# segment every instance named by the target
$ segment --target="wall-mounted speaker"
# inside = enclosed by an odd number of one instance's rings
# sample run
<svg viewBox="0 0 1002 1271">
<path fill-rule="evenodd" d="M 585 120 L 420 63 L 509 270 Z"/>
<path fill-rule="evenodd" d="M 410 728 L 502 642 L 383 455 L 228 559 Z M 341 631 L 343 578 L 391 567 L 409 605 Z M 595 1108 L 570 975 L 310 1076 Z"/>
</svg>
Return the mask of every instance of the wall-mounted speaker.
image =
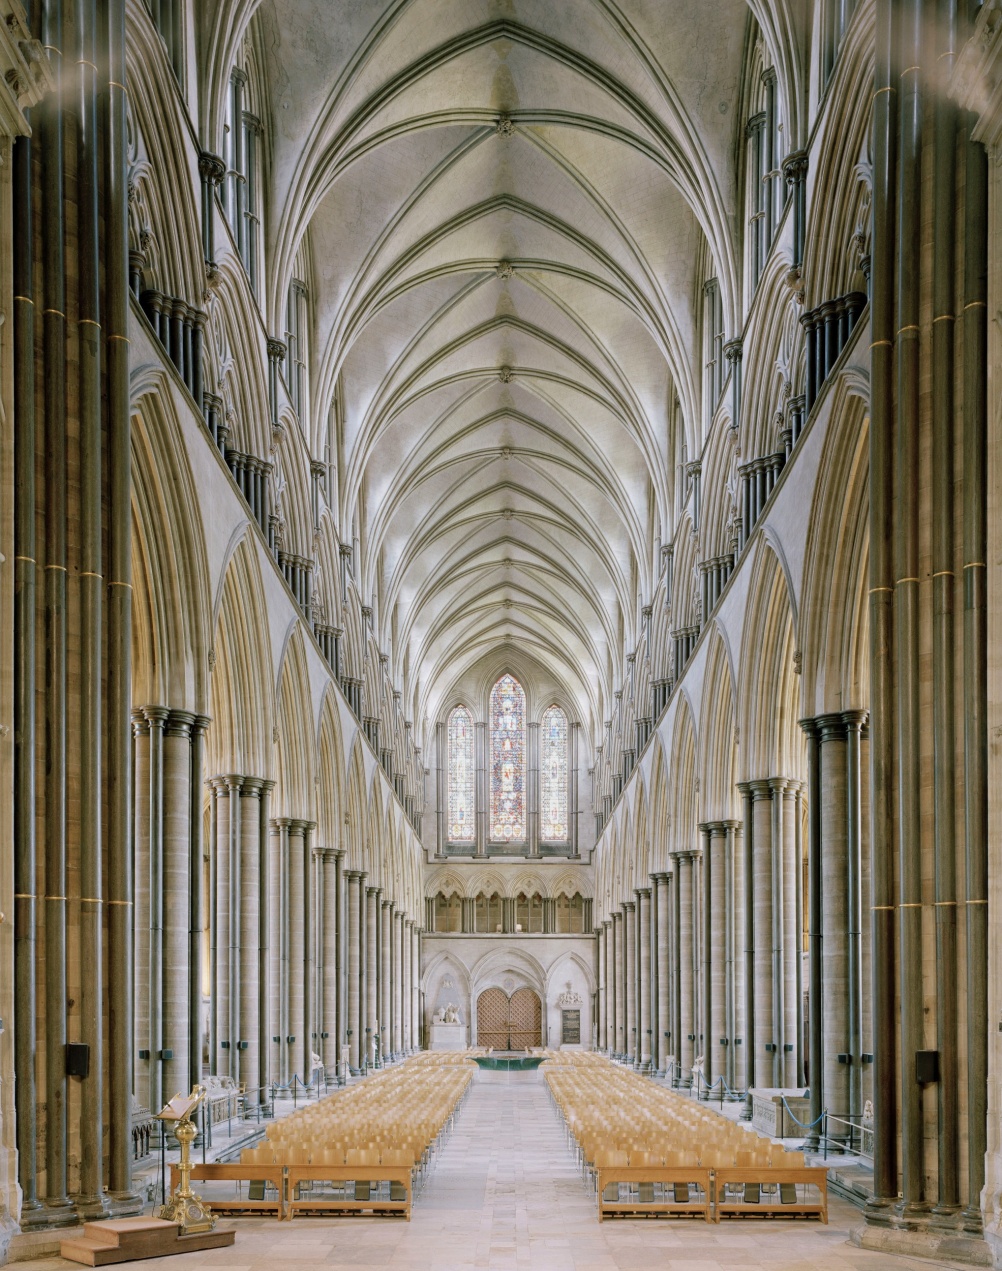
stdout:
<svg viewBox="0 0 1002 1271">
<path fill-rule="evenodd" d="M 67 1043 L 65 1050 L 66 1072 L 67 1076 L 74 1076 L 84 1078 L 89 1075 L 90 1051 L 89 1045 L 82 1043 Z"/>
</svg>

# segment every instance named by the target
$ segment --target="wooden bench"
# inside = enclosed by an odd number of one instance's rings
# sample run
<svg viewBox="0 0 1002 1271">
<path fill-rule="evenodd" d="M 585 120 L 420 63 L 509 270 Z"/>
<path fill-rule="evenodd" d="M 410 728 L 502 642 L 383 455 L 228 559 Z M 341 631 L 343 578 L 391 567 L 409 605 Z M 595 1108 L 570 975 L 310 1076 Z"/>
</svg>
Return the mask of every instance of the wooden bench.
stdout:
<svg viewBox="0 0 1002 1271">
<path fill-rule="evenodd" d="M 607 1216 L 630 1214 L 653 1214 L 701 1216 L 708 1222 L 713 1222 L 712 1205 L 711 1170 L 698 1166 L 613 1166 L 597 1167 L 598 1217 L 600 1222 Z M 618 1199 L 618 1188 L 621 1183 L 637 1190 L 637 1196 L 626 1201 Z M 608 1187 L 617 1187 L 616 1200 L 606 1199 L 605 1192 Z M 655 1200 L 655 1184 L 664 1188 L 662 1200 Z M 690 1198 L 690 1190 L 697 1190 L 702 1199 Z M 670 1187 L 672 1199 L 666 1197 Z"/>
<path fill-rule="evenodd" d="M 725 1216 L 747 1217 L 757 1215 L 784 1216 L 817 1216 L 827 1225 L 827 1167 L 799 1165 L 758 1165 L 722 1166 L 714 1171 L 714 1210 L 716 1221 Z M 800 1188 L 816 1187 L 818 1195 L 816 1200 L 801 1199 Z M 729 1185 L 741 1186 L 740 1196 L 728 1199 L 726 1190 Z M 764 1196 L 761 1189 L 768 1184 L 778 1189 L 772 1196 Z"/>
<path fill-rule="evenodd" d="M 216 1163 L 192 1165 L 191 1182 L 202 1181 L 260 1182 L 273 1185 L 276 1195 L 272 1198 L 252 1199 L 243 1196 L 224 1199 L 211 1196 L 204 1198 L 214 1212 L 275 1212 L 279 1218 L 285 1217 L 286 1184 L 285 1180 L 286 1168 L 283 1164 L 256 1164 L 235 1162 L 227 1164 Z M 178 1186 L 180 1179 L 178 1165 L 171 1164 L 171 1191 Z"/>
<path fill-rule="evenodd" d="M 411 1220 L 413 1166 L 389 1164 L 289 1165 L 287 1177 L 288 1189 L 285 1217 L 292 1219 L 297 1212 L 328 1212 L 357 1213 L 361 1212 L 398 1213 Z M 304 1196 L 301 1183 L 326 1182 L 343 1189 L 344 1196 L 312 1196 L 307 1192 Z M 390 1182 L 390 1198 L 371 1196 L 372 1184 Z M 354 1184 L 352 1198 L 347 1195 L 350 1182 Z"/>
</svg>

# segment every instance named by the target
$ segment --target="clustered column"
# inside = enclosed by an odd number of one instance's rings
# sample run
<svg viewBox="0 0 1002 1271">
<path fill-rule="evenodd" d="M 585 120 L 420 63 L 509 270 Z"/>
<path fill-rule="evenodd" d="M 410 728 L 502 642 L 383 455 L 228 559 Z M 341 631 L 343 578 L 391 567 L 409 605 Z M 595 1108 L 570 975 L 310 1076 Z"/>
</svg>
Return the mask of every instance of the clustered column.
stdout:
<svg viewBox="0 0 1002 1271">
<path fill-rule="evenodd" d="M 35 7 L 32 32 L 44 50 L 33 73 L 14 65 L 8 75 L 12 91 L 31 112 L 31 134 L 16 138 L 11 166 L 14 257 L 13 369 L 14 607 L 14 818 L 15 1068 L 17 1084 L 18 1179 L 23 1197 L 22 1227 L 68 1225 L 86 1217 L 142 1212 L 131 1178 L 133 1069 L 135 1063 L 131 760 L 129 726 L 131 691 L 131 422 L 128 355 L 128 164 L 125 119 L 125 4 L 113 0 L 98 13 L 92 0 L 82 0 L 72 22 L 55 3 Z M 66 1044 L 72 1040 L 86 1048 L 87 1073 L 74 1078 L 75 1108 L 70 1123 Z M 34 56 L 34 42 L 23 42 L 23 56 Z M 7 131 L 19 128 L 16 106 Z M 74 160 L 68 180 L 65 156 Z"/>
<path fill-rule="evenodd" d="M 269 996 L 269 894 L 271 886 L 267 802 L 272 782 L 230 773 L 211 779 L 210 901 L 207 912 L 213 988 L 210 1011 L 208 1050 L 210 1070 L 245 1085 L 251 1098 L 262 1099 L 269 1078 L 265 1034 Z"/>
<path fill-rule="evenodd" d="M 870 1096 L 869 1056 L 862 1045 L 869 1028 L 863 1023 L 870 1010 L 870 988 L 864 979 L 862 955 L 864 880 L 870 869 L 862 831 L 863 750 L 867 737 L 865 711 L 831 712 L 800 722 L 808 738 L 809 772 L 809 1001 L 811 1018 L 808 1071 L 812 1100 L 812 1121 L 825 1108 L 829 1113 L 828 1136 L 838 1142 L 849 1140 L 851 1126 L 859 1126 L 865 1099 Z"/>
<path fill-rule="evenodd" d="M 207 717 L 161 707 L 147 707 L 133 712 L 135 788 L 134 823 L 136 895 L 135 958 L 136 1081 L 141 1100 L 156 1112 L 167 1097 L 201 1079 L 202 1027 L 198 942 L 192 940 L 193 929 L 201 930 L 201 829 L 202 807 L 200 776 L 202 736 L 208 723 Z"/>
</svg>

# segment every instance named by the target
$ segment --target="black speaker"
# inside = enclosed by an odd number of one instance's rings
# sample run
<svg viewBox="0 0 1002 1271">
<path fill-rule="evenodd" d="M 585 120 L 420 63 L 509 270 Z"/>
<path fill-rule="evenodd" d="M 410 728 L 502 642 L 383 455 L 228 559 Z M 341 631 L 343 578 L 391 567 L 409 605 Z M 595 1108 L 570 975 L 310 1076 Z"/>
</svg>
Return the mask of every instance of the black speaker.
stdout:
<svg viewBox="0 0 1002 1271">
<path fill-rule="evenodd" d="M 939 1081 L 939 1056 L 938 1051 L 917 1051 L 915 1056 L 916 1060 L 916 1079 L 919 1084 L 931 1084 Z"/>
<path fill-rule="evenodd" d="M 84 1078 L 89 1075 L 89 1045 L 81 1043 L 68 1043 L 65 1048 L 66 1072 L 67 1076 L 74 1076 Z"/>
</svg>

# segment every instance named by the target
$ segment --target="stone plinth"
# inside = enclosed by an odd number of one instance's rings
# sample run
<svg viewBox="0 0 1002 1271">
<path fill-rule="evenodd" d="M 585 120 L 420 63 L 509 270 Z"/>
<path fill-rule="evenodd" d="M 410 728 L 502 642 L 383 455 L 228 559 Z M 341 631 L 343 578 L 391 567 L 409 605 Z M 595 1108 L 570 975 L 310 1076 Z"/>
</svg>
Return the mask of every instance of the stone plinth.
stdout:
<svg viewBox="0 0 1002 1271">
<path fill-rule="evenodd" d="M 459 1051 L 467 1048 L 466 1027 L 463 1023 L 441 1023 L 433 1022 L 430 1029 L 430 1050 L 435 1051 Z"/>
<path fill-rule="evenodd" d="M 810 1101 L 801 1090 L 774 1088 L 752 1088 L 751 1092 L 753 1104 L 752 1124 L 754 1128 L 774 1138 L 800 1137 L 806 1133 L 803 1127 L 810 1121 Z M 797 1120 L 804 1124 L 798 1126 Z"/>
</svg>

